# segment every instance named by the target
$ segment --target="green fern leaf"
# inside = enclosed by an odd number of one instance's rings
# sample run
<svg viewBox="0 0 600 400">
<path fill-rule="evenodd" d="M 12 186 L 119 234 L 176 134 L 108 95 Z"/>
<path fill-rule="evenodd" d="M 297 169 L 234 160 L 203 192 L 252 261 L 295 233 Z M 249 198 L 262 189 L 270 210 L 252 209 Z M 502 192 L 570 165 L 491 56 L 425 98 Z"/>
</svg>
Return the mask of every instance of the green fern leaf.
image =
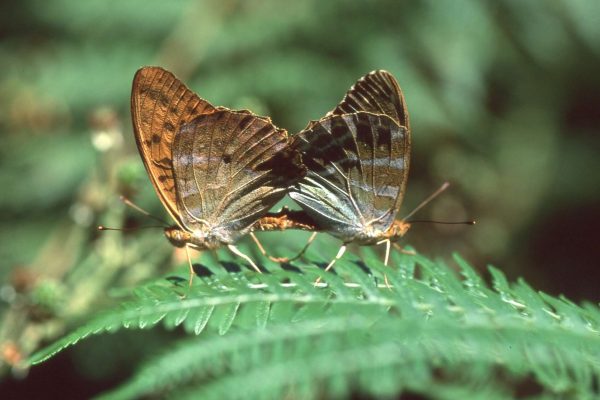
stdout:
<svg viewBox="0 0 600 400">
<path fill-rule="evenodd" d="M 184 327 L 187 332 L 192 332 L 197 335 L 198 335 L 203 331 L 212 315 L 215 308 L 214 304 L 206 306 L 197 307 L 191 310 L 190 311 L 184 323 Z"/>
<path fill-rule="evenodd" d="M 455 256 L 463 279 L 442 263 L 435 263 L 421 256 L 393 255 L 391 267 L 385 267 L 374 253 L 363 264 L 351 258 L 340 260 L 334 272 L 325 272 L 300 262 L 302 274 L 275 268 L 268 274 L 238 273 L 222 274 L 199 281 L 182 297 L 182 289 L 159 282 L 137 289 L 134 298 L 116 310 L 108 311 L 32 357 L 31 362 L 38 362 L 90 335 L 121 328 L 142 329 L 151 327 L 160 322 L 169 329 L 182 325 L 185 331 L 203 335 L 197 339 L 182 342 L 151 360 L 128 383 L 106 396 L 111 399 L 132 398 L 161 394 L 177 397 L 223 398 L 320 396 L 343 397 L 355 390 L 377 396 L 394 396 L 408 390 L 432 397 L 447 398 L 472 391 L 482 398 L 506 398 L 514 395 L 514 385 L 529 378 L 539 385 L 541 393 L 570 397 L 593 398 L 600 378 L 600 312 L 596 306 L 586 304 L 581 307 L 567 300 L 536 292 L 523 281 L 511 285 L 499 270 L 491 268 L 492 288 L 460 257 Z M 496 379 L 500 370 L 504 378 Z M 323 282 L 314 285 L 319 276 Z"/>
<path fill-rule="evenodd" d="M 444 318 L 407 320 L 400 317 L 374 322 L 367 318 L 330 318 L 272 327 L 269 331 L 257 330 L 242 332 L 200 341 L 187 341 L 154 360 L 126 385 L 105 397 L 109 399 L 131 398 L 168 391 L 177 386 L 176 397 L 196 396 L 203 399 L 276 398 L 291 396 L 296 393 L 327 393 L 326 397 L 344 397 L 351 386 L 374 395 L 397 394 L 405 390 L 416 391 L 425 395 L 477 392 L 481 398 L 511 398 L 511 389 L 490 379 L 502 368 L 508 380 L 520 381 L 532 373 L 538 382 L 551 393 L 580 396 L 593 395 L 592 376 L 598 377 L 600 370 L 597 359 L 600 349 L 597 334 L 585 336 L 568 332 L 539 332 L 515 319 L 512 324 L 500 327 Z M 167 365 L 172 359 L 178 359 L 179 368 L 173 366 L 167 375 L 159 366 Z M 193 372 L 193 377 L 181 373 L 178 368 Z M 448 383 L 436 377 L 441 372 Z M 455 382 L 463 382 L 460 391 Z M 554 340 L 561 342 L 561 347 L 555 346 Z M 222 364 L 230 366 L 223 371 Z M 553 340 L 546 339 L 550 333 Z"/>
<path fill-rule="evenodd" d="M 218 313 L 212 321 L 215 321 L 218 327 L 218 331 L 219 335 L 224 335 L 230 328 L 236 316 L 240 306 L 241 302 L 236 302 L 220 308 L 218 309 Z"/>
</svg>

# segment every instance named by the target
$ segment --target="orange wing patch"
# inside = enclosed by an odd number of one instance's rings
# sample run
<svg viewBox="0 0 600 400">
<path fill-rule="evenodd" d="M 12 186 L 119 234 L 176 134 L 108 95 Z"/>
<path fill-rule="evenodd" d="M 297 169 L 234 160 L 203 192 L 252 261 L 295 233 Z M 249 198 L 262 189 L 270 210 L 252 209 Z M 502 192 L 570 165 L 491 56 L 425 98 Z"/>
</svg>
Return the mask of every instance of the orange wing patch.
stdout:
<svg viewBox="0 0 600 400">
<path fill-rule="evenodd" d="M 134 131 L 138 148 L 153 185 L 162 202 L 173 218 L 181 225 L 177 207 L 176 192 L 172 162 L 172 145 L 176 134 L 179 130 L 181 125 L 200 115 L 215 112 L 215 107 L 191 91 L 171 73 L 159 67 L 144 67 L 137 71 L 133 81 L 131 100 L 131 107 Z"/>
</svg>

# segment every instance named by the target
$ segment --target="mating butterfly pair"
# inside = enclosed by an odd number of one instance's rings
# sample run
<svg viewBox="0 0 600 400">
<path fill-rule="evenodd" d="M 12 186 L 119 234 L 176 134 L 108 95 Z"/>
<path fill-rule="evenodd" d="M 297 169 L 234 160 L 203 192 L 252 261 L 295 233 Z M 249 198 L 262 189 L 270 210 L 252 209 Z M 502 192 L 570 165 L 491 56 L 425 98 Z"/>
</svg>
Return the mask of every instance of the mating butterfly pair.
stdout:
<svg viewBox="0 0 600 400">
<path fill-rule="evenodd" d="M 403 198 L 407 179 L 410 155 L 410 131 L 406 106 L 401 90 L 393 76 L 385 71 L 374 71 L 358 80 L 337 107 L 320 120 L 311 122 L 304 130 L 290 138 L 285 131 L 274 126 L 269 118 L 257 116 L 246 110 L 236 111 L 214 106 L 191 91 L 171 73 L 159 67 L 144 67 L 136 73 L 133 83 L 131 102 L 133 123 L 137 145 L 151 180 L 163 204 L 178 225 L 165 229 L 165 234 L 173 245 L 201 250 L 227 246 L 231 251 L 247 260 L 256 271 L 261 272 L 251 259 L 233 244 L 242 236 L 257 230 L 279 230 L 293 228 L 327 232 L 341 239 L 344 244 L 328 268 L 342 255 L 347 243 L 370 244 L 387 243 L 386 264 L 390 245 L 408 230 L 409 223 L 395 220 Z M 303 212 L 283 211 L 273 214 L 267 212 L 288 193 L 302 208 Z"/>
</svg>

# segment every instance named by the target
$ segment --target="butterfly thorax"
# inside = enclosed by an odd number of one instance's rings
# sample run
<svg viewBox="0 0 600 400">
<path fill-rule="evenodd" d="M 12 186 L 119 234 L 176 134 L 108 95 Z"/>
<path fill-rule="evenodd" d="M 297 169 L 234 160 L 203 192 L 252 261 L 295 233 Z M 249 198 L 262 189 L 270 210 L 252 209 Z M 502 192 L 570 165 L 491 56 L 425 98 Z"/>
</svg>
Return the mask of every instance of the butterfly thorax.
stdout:
<svg viewBox="0 0 600 400">
<path fill-rule="evenodd" d="M 189 232 L 180 228 L 179 226 L 172 226 L 164 229 L 165 235 L 171 244 L 176 247 L 180 247 L 189 246 L 198 250 L 215 249 L 223 245 L 225 241 L 218 235 L 212 234 L 214 232 L 203 229 L 194 230 L 193 232 Z"/>
</svg>

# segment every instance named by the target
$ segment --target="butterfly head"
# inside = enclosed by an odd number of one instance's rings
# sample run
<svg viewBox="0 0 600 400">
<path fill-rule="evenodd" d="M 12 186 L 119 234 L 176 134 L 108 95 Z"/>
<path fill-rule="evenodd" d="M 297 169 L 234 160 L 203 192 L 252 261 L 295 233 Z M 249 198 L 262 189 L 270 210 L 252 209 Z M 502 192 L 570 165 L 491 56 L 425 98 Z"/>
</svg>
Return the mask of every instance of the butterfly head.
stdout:
<svg viewBox="0 0 600 400">
<path fill-rule="evenodd" d="M 379 223 L 372 223 L 362 226 L 358 231 L 354 231 L 352 236 L 342 236 L 338 235 L 338 237 L 346 242 L 353 242 L 362 245 L 372 245 L 380 243 L 383 240 L 388 240 L 395 242 L 399 240 L 407 232 L 411 224 L 403 220 L 396 220 L 386 229 Z"/>
<path fill-rule="evenodd" d="M 392 225 L 388 228 L 384 234 L 385 238 L 390 240 L 394 242 L 398 241 L 400 238 L 404 236 L 410 227 L 410 223 L 403 220 L 395 220 Z"/>
<path fill-rule="evenodd" d="M 188 232 L 181 229 L 177 226 L 172 226 L 164 228 L 164 233 L 167 238 L 172 245 L 176 247 L 183 247 L 187 244 L 191 242 L 191 237 L 192 235 Z"/>
<path fill-rule="evenodd" d="M 172 226 L 164 229 L 165 235 L 171 244 L 176 247 L 183 247 L 188 245 L 198 250 L 213 249 L 217 248 L 222 245 L 222 241 L 208 232 L 201 230 L 190 232 L 184 230 L 177 226 Z"/>
</svg>

